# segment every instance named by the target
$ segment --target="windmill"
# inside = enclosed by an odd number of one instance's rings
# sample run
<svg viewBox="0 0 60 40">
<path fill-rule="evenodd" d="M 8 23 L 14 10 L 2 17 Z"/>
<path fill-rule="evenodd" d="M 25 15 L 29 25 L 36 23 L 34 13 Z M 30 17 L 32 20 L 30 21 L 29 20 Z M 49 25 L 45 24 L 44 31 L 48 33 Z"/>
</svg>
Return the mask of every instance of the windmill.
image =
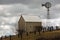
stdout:
<svg viewBox="0 0 60 40">
<path fill-rule="evenodd" d="M 51 3 L 49 2 L 44 3 L 46 4 L 42 4 L 43 7 L 44 5 L 47 9 L 47 19 L 51 19 L 50 18 L 49 10 L 50 11 L 49 9 L 51 8 Z"/>
</svg>

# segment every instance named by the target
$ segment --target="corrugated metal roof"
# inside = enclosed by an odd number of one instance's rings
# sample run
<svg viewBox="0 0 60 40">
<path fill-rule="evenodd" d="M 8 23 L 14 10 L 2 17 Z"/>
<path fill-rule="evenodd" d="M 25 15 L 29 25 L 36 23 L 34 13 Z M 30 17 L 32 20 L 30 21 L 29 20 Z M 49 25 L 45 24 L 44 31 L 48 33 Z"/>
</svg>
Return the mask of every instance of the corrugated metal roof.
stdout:
<svg viewBox="0 0 60 40">
<path fill-rule="evenodd" d="M 22 15 L 22 16 L 26 22 L 41 22 L 41 20 L 39 16 L 34 16 L 36 15 L 32 16 L 34 15 Z"/>
</svg>

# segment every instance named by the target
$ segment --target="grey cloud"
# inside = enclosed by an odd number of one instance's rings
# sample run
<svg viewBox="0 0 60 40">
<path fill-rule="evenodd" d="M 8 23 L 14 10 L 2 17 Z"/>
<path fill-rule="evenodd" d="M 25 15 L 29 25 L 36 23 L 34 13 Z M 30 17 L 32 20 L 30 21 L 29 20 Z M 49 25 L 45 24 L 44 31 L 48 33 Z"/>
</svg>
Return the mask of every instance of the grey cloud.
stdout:
<svg viewBox="0 0 60 40">
<path fill-rule="evenodd" d="M 28 3 L 31 1 L 27 0 L 1 0 L 0 3 L 1 4 L 8 4 L 19 3 L 25 3 L 23 4 Z"/>
<path fill-rule="evenodd" d="M 17 3 L 28 4 L 39 4 L 44 3 L 49 1 L 50 2 L 55 3 L 53 4 L 60 3 L 60 0 L 0 0 L 0 4 L 12 4 Z"/>
<path fill-rule="evenodd" d="M 4 36 L 4 35 L 14 35 L 15 32 L 16 32 L 16 29 L 18 29 L 17 23 L 18 23 L 18 19 L 19 19 L 19 17 L 13 16 L 13 17 L 3 17 L 3 16 L 0 16 L 0 18 L 1 20 L 0 20 L 0 33 L 3 33 L 3 34 L 0 34 L 1 37 L 3 35 Z M 9 28 L 7 28 L 8 26 Z M 1 32 L 1 31 L 3 31 Z M 6 28 L 7 28 L 7 29 Z M 5 33 L 4 33 L 5 32 Z"/>
<path fill-rule="evenodd" d="M 16 3 L 23 4 L 23 5 L 27 5 L 29 8 L 31 8 L 31 9 L 39 8 L 42 7 L 41 5 L 42 5 L 42 3 L 44 4 L 44 3 L 46 3 L 46 2 L 51 2 L 52 3 L 52 6 L 56 5 L 56 4 L 60 4 L 60 0 L 2 0 L 0 1 L 1 4 L 16 4 Z M 22 12 L 23 9 L 19 8 L 19 7 L 15 8 L 17 6 L 13 7 L 14 9 L 12 9 L 12 11 L 9 11 L 13 13 L 19 13 L 19 12 Z M 15 9 L 15 10 L 14 10 Z M 26 9 L 25 9 L 26 10 Z"/>
<path fill-rule="evenodd" d="M 17 13 L 15 14 L 20 13 L 24 11 L 24 6 L 22 5 L 18 6 L 20 5 L 12 5 L 14 6 L 10 8 L 9 7 L 8 12 L 13 13 Z"/>
<path fill-rule="evenodd" d="M 46 18 L 47 14 L 46 16 L 47 12 L 46 9 L 47 11 L 47 9 L 43 7 L 40 6 L 40 8 L 29 8 L 29 6 L 21 4 L 15 4 L 13 5 L 12 3 L 12 7 L 5 8 L 5 10 L 2 10 L 0 16 L 9 17 L 9 16 L 13 17 L 14 16 L 18 16 L 22 14 L 33 14 L 41 16 L 41 18 Z M 50 12 L 51 18 L 58 18 L 59 16 L 53 14 L 53 13 L 58 14 L 60 13 L 59 9 L 60 11 L 60 9 L 55 8 L 51 8 Z M 54 15 L 54 16 L 53 17 L 53 15 Z"/>
</svg>

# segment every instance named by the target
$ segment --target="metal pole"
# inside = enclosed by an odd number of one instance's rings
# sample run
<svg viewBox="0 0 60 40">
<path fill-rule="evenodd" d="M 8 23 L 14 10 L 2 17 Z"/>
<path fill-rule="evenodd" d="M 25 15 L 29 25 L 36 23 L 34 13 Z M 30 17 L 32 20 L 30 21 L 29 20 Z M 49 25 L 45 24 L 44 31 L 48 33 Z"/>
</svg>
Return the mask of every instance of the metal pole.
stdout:
<svg viewBox="0 0 60 40">
<path fill-rule="evenodd" d="M 47 19 L 50 19 L 49 8 L 47 8 Z"/>
</svg>

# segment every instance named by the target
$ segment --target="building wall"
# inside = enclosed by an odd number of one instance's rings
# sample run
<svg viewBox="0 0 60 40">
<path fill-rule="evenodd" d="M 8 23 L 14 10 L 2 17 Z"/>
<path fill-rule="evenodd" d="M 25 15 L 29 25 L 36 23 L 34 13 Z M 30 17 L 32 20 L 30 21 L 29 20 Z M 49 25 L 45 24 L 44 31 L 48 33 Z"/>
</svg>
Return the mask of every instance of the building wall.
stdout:
<svg viewBox="0 0 60 40">
<path fill-rule="evenodd" d="M 22 29 L 28 32 L 33 31 L 34 31 L 34 27 L 38 26 L 42 26 L 42 23 L 40 22 L 25 22 L 25 21 L 21 15 L 20 21 L 19 19 L 18 25 L 19 29 Z"/>
<path fill-rule="evenodd" d="M 22 16 L 21 17 L 18 23 L 18 28 L 20 29 L 24 29 L 25 25 L 25 22 Z"/>
<path fill-rule="evenodd" d="M 33 29 L 37 26 L 42 26 L 42 23 L 40 22 L 26 22 L 26 28 L 27 32 L 31 32 L 35 30 Z"/>
</svg>

